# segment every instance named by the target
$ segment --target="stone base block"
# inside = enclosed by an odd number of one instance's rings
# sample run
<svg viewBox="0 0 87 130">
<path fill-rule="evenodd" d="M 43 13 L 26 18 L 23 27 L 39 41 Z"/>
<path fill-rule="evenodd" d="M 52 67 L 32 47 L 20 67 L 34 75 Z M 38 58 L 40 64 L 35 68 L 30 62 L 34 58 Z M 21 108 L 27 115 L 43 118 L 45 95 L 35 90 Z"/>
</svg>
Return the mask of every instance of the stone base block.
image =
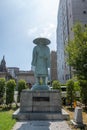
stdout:
<svg viewBox="0 0 87 130">
<path fill-rule="evenodd" d="M 61 114 L 61 107 L 62 109 L 61 102 L 61 96 L 60 91 L 56 90 L 53 91 L 49 90 L 51 91 L 44 90 L 34 91 L 24 90 L 24 92 L 23 90 L 21 94 L 20 105 L 20 111 L 23 112 L 55 112 L 59 113 L 60 112 Z"/>
<path fill-rule="evenodd" d="M 62 109 L 62 113 L 54 113 L 44 112 L 46 113 L 42 112 L 20 112 L 20 109 L 19 109 L 13 113 L 13 118 L 17 119 L 18 120 L 68 120 L 69 118 L 69 114 L 63 110 Z"/>
</svg>

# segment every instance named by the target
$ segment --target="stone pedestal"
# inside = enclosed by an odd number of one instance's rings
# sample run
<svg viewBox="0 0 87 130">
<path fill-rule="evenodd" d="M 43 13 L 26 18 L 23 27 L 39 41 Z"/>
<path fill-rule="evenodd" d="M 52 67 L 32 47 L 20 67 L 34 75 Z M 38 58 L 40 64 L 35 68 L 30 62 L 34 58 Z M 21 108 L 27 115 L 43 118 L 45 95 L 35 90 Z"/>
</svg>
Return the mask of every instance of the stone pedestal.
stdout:
<svg viewBox="0 0 87 130">
<path fill-rule="evenodd" d="M 82 108 L 78 107 L 76 107 L 75 110 L 74 117 L 74 121 L 79 124 L 83 124 L 82 113 Z"/>
<path fill-rule="evenodd" d="M 21 94 L 20 105 L 20 111 L 23 112 L 61 112 L 61 96 L 59 91 L 44 91 L 46 90 L 42 91 L 28 91 L 24 90 L 24 92 L 23 90 Z"/>
<path fill-rule="evenodd" d="M 75 108 L 74 118 L 75 119 L 71 120 L 71 123 L 75 126 L 73 127 L 84 129 L 85 128 L 85 124 L 83 124 L 82 112 L 82 108 L 78 107 Z"/>
<path fill-rule="evenodd" d="M 20 105 L 20 110 L 18 110 L 13 114 L 13 118 L 15 118 L 21 120 L 42 120 L 57 119 L 63 119 L 68 118 L 68 116 L 62 115 L 61 97 L 60 91 L 56 90 L 52 90 L 46 91 L 48 90 L 44 90 L 40 91 L 42 90 L 37 91 L 39 90 L 35 91 L 23 90 L 21 94 Z"/>
</svg>

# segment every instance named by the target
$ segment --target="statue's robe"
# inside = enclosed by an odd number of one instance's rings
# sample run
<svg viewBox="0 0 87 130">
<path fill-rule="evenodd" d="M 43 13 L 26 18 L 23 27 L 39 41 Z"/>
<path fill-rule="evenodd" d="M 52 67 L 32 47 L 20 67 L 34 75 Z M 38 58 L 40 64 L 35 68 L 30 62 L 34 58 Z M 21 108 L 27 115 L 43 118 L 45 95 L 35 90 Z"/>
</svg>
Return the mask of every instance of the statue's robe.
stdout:
<svg viewBox="0 0 87 130">
<path fill-rule="evenodd" d="M 38 45 L 34 47 L 33 52 L 32 66 L 35 66 L 35 75 L 38 76 L 42 76 L 46 77 L 48 74 L 48 68 L 50 68 L 50 50 L 48 46 L 44 45 Z"/>
</svg>

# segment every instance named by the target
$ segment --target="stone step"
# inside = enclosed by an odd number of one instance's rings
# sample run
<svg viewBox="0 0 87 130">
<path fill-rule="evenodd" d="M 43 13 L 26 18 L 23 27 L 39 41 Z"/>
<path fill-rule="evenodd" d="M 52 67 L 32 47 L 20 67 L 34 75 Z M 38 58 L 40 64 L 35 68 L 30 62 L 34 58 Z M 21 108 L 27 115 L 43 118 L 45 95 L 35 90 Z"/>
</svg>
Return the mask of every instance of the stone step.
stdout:
<svg viewBox="0 0 87 130">
<path fill-rule="evenodd" d="M 69 114 L 63 111 L 61 112 L 63 113 L 57 113 L 43 112 L 20 112 L 20 109 L 19 109 L 13 113 L 13 118 L 17 119 L 18 120 L 62 120 L 67 119 L 65 120 L 69 119 Z"/>
</svg>

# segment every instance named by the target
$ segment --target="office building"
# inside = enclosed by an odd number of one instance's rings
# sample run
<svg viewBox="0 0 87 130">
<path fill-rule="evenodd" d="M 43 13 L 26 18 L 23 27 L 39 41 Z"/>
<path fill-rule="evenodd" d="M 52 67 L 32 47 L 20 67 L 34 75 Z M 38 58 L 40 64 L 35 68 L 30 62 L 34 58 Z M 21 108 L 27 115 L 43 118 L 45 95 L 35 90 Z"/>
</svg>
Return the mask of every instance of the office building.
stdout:
<svg viewBox="0 0 87 130">
<path fill-rule="evenodd" d="M 57 80 L 57 55 L 56 51 L 51 51 L 51 65 L 50 69 L 51 81 L 56 80 Z"/>
<path fill-rule="evenodd" d="M 73 25 L 78 22 L 80 22 L 86 26 L 87 22 L 87 0 L 60 0 L 58 12 L 58 17 L 57 34 L 57 71 L 58 79 L 61 83 L 65 83 L 70 77 L 71 79 L 72 73 L 71 68 L 68 64 L 67 66 L 66 57 L 68 56 L 65 51 L 65 46 L 67 45 L 68 41 L 68 39 L 73 39 L 74 35 L 73 32 L 72 28 L 73 30 Z"/>
</svg>

